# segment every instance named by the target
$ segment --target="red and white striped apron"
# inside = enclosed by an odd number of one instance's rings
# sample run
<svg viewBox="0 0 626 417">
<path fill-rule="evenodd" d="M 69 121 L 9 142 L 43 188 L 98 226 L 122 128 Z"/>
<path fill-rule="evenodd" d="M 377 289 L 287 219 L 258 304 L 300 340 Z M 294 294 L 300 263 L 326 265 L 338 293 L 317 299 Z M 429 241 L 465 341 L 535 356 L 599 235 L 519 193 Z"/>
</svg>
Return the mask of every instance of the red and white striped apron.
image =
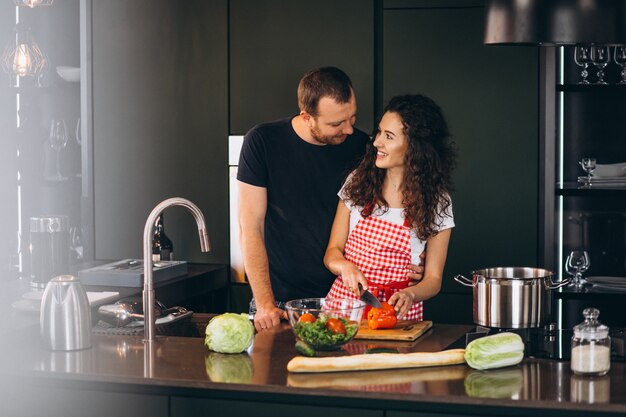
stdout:
<svg viewBox="0 0 626 417">
<path fill-rule="evenodd" d="M 410 281 L 406 276 L 408 270 L 407 266 L 411 263 L 410 226 L 406 219 L 403 226 L 385 220 L 369 216 L 360 220 L 350 233 L 345 245 L 344 257 L 355 265 L 366 277 L 370 291 L 382 301 L 387 301 L 392 294 L 401 289 L 407 287 Z M 341 277 L 337 277 L 328 294 L 327 298 L 357 298 L 354 293 L 348 290 L 344 285 Z M 411 320 L 423 320 L 423 305 L 421 301 L 413 304 L 404 319 Z"/>
</svg>

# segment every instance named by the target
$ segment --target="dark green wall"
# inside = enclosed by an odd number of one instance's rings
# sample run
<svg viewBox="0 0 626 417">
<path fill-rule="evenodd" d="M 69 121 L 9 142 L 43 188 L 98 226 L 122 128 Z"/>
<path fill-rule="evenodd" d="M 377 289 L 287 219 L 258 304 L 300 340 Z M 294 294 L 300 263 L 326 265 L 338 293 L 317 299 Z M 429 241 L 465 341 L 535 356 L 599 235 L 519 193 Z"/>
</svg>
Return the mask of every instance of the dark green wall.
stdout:
<svg viewBox="0 0 626 417">
<path fill-rule="evenodd" d="M 194 219 L 185 209 L 174 208 L 165 212 L 167 235 L 173 240 L 176 259 L 204 262 L 228 263 L 228 173 L 227 169 L 228 101 L 228 0 L 133 0 L 112 0 L 108 1 L 93 1 L 93 134 L 96 259 L 119 259 L 142 256 L 141 242 L 145 220 L 152 209 L 160 200 L 175 196 L 186 197 L 198 205 L 204 212 L 212 242 L 212 251 L 208 254 L 201 254 Z"/>
<path fill-rule="evenodd" d="M 264 0 L 230 0 L 230 132 L 234 134 L 244 133 L 258 123 L 287 117 L 298 113 L 296 92 L 298 81 L 304 73 L 314 68 L 324 66 L 337 66 L 347 72 L 352 79 L 357 97 L 358 110 L 357 125 L 369 133 L 373 125 L 374 107 L 373 99 L 374 83 L 374 0 L 318 0 L 313 3 L 304 1 Z"/>
</svg>

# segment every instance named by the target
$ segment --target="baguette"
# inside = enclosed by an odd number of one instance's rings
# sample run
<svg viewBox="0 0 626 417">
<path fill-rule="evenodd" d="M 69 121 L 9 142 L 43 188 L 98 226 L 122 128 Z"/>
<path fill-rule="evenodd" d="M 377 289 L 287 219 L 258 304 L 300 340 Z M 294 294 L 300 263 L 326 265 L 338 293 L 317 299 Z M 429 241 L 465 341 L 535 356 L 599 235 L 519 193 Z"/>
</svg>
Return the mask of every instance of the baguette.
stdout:
<svg viewBox="0 0 626 417">
<path fill-rule="evenodd" d="M 365 386 L 372 387 L 403 384 L 418 382 L 436 382 L 441 381 L 464 380 L 471 369 L 464 365 L 451 365 L 453 366 L 421 368 L 419 369 L 411 368 L 392 370 L 373 370 L 369 371 L 365 379 L 362 371 L 332 372 L 314 374 L 306 373 L 289 373 L 287 376 L 287 385 L 292 387 L 311 388 L 338 387 L 361 387 Z"/>
<path fill-rule="evenodd" d="M 403 354 L 390 353 L 364 354 L 348 356 L 334 357 L 303 357 L 299 356 L 294 358 L 288 363 L 287 368 L 289 372 L 300 373 L 332 372 L 366 370 L 424 367 L 461 364 L 465 362 L 464 355 L 465 349 L 453 349 L 437 352 L 419 352 Z"/>
</svg>

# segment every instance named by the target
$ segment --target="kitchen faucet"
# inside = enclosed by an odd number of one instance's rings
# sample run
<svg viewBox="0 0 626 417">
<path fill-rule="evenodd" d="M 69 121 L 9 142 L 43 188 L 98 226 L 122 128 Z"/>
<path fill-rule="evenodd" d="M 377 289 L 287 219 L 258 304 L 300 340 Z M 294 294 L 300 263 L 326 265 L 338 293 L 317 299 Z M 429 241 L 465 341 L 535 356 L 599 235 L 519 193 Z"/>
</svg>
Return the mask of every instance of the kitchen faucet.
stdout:
<svg viewBox="0 0 626 417">
<path fill-rule="evenodd" d="M 178 197 L 173 197 L 160 202 L 152 211 L 148 217 L 144 228 L 143 241 L 144 284 L 143 289 L 144 329 L 144 341 L 149 343 L 155 341 L 155 320 L 154 316 L 155 296 L 153 277 L 152 244 L 152 239 L 154 231 L 154 226 L 159 215 L 167 208 L 173 206 L 181 206 L 185 207 L 191 211 L 197 223 L 201 249 L 202 252 L 208 252 L 210 248 L 209 236 L 206 228 L 205 219 L 199 208 L 189 200 Z"/>
</svg>

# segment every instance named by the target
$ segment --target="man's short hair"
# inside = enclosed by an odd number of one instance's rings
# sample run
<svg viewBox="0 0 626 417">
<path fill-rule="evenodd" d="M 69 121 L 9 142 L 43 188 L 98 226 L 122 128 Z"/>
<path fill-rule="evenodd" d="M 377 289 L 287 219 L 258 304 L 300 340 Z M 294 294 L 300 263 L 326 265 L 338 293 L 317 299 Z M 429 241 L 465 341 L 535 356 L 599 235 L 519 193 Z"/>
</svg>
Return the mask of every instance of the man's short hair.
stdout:
<svg viewBox="0 0 626 417">
<path fill-rule="evenodd" d="M 321 98 L 328 97 L 341 104 L 347 103 L 351 99 L 353 92 L 351 80 L 345 72 L 335 67 L 323 67 L 311 71 L 305 74 L 299 82 L 297 93 L 298 97 L 298 103 L 300 110 L 308 113 L 315 117 L 318 115 L 318 104 Z"/>
</svg>

